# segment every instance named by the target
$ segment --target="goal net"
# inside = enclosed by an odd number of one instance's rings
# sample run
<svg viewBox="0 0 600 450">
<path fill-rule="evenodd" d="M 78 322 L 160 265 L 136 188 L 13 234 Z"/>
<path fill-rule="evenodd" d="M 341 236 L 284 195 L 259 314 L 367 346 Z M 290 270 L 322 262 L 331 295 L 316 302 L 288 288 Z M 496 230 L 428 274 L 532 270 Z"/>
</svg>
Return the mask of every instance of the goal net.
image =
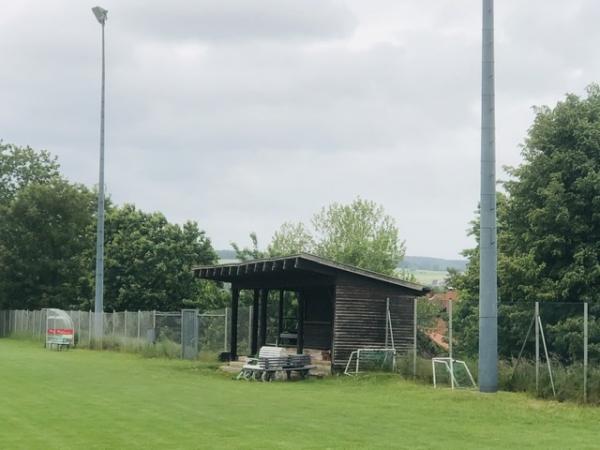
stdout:
<svg viewBox="0 0 600 450">
<path fill-rule="evenodd" d="M 396 369 L 396 350 L 392 348 L 362 348 L 352 352 L 346 366 L 344 374 L 353 376 L 366 371 L 389 371 L 394 372 Z"/>
<path fill-rule="evenodd" d="M 449 384 L 452 389 L 459 388 L 465 388 L 476 387 L 476 384 L 472 375 L 466 363 L 463 361 L 447 357 L 439 357 L 435 358 L 432 358 L 432 365 L 433 385 L 435 389 L 440 384 Z"/>
</svg>

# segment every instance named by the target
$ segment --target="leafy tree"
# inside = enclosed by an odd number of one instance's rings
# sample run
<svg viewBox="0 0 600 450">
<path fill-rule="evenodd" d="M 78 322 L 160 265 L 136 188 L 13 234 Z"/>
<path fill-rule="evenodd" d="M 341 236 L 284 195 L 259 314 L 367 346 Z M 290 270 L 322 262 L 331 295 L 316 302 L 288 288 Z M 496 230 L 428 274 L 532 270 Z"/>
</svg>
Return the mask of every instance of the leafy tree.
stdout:
<svg viewBox="0 0 600 450">
<path fill-rule="evenodd" d="M 0 139 L 0 206 L 5 206 L 13 199 L 17 192 L 26 186 L 31 183 L 46 183 L 60 179 L 59 166 L 55 158 L 45 151 L 36 151 L 29 147 L 21 147 L 10 144 L 4 144 Z"/>
<path fill-rule="evenodd" d="M 405 243 L 399 239 L 399 233 L 394 219 L 386 214 L 382 206 L 370 201 L 357 198 L 352 203 L 345 205 L 334 203 L 324 208 L 313 217 L 312 223 L 317 237 L 315 248 L 317 254 L 339 262 L 348 264 L 386 274 L 393 274 L 405 253 Z"/>
<path fill-rule="evenodd" d="M 57 160 L 47 152 L 0 143 L 0 307 L 21 308 L 59 307 L 64 308 L 92 307 L 95 275 L 96 194 L 82 186 L 70 184 L 60 176 Z M 105 246 L 105 309 L 177 309 L 183 307 L 214 308 L 222 306 L 227 296 L 221 286 L 193 279 L 191 268 L 195 264 L 214 263 L 216 257 L 209 240 L 194 222 L 189 222 L 181 226 L 168 223 L 161 213 L 146 214 L 129 205 L 119 208 L 115 207 L 106 199 Z"/>
<path fill-rule="evenodd" d="M 314 243 L 313 238 L 310 232 L 302 222 L 297 223 L 285 222 L 274 234 L 271 242 L 268 247 L 267 252 L 270 256 L 283 256 L 301 253 L 310 253 L 314 251 Z"/>
<path fill-rule="evenodd" d="M 231 244 L 236 253 L 236 258 L 242 261 L 270 256 L 282 256 L 305 252 L 309 252 L 339 262 L 390 275 L 395 274 L 398 264 L 405 255 L 405 243 L 399 239 L 399 233 L 393 217 L 385 214 L 383 207 L 373 202 L 358 198 L 348 205 L 333 203 L 313 216 L 311 230 L 303 224 L 286 222 L 276 231 L 266 252 L 260 251 L 256 233 L 251 233 L 252 248 L 241 248 L 235 243 Z M 415 279 L 407 272 L 399 271 L 407 279 Z"/>
<path fill-rule="evenodd" d="M 258 238 L 256 232 L 251 232 L 249 236 L 251 241 L 251 247 L 245 247 L 241 248 L 237 243 L 231 242 L 230 246 L 231 245 L 236 255 L 236 259 L 241 261 L 245 261 L 264 258 L 269 255 L 265 252 L 259 250 Z"/>
<path fill-rule="evenodd" d="M 86 262 L 81 257 L 87 249 L 94 246 L 93 234 L 88 232 L 93 223 L 93 212 L 95 208 L 95 196 L 83 186 L 70 184 L 63 180 L 58 179 L 42 184 L 30 183 L 18 191 L 9 205 L 5 207 L 0 226 L 0 300 L 4 308 L 26 308 L 30 309 L 53 306 L 67 309 L 78 305 L 91 295 L 90 280 Z"/>
<path fill-rule="evenodd" d="M 592 302 L 590 309 L 592 314 L 600 312 L 600 293 L 596 288 L 600 281 L 600 153 L 600 88 L 595 84 L 588 88 L 585 99 L 571 94 L 553 108 L 545 107 L 537 108 L 534 122 L 528 133 L 522 153 L 524 162 L 516 168 L 506 168 L 512 179 L 503 183 L 507 195 L 498 195 L 498 219 L 499 347 L 500 355 L 509 356 L 520 349 L 518 340 L 522 339 L 531 319 L 532 307 L 518 307 L 507 303 L 544 301 L 553 302 Z M 462 292 L 456 319 L 461 344 L 468 352 L 475 353 L 477 345 L 477 314 L 479 267 L 479 252 L 477 247 L 464 253 L 469 259 L 468 270 L 462 275 L 453 273 L 451 283 Z M 564 337 L 554 330 L 572 331 L 574 321 L 578 322 L 581 331 L 581 312 L 578 319 L 569 319 L 567 310 L 558 308 L 545 308 L 544 320 L 548 325 L 550 347 L 559 351 L 573 352 Z M 471 232 L 477 237 L 479 224 L 475 220 Z M 562 354 L 563 359 L 575 356 Z"/>
<path fill-rule="evenodd" d="M 161 213 L 144 213 L 131 204 L 108 211 L 106 216 L 105 271 L 105 309 L 124 310 L 149 309 L 166 310 L 174 310 L 183 307 L 197 307 L 203 310 L 222 305 L 225 296 L 221 291 L 207 286 L 205 282 L 199 282 L 193 278 L 192 267 L 199 264 L 213 264 L 217 257 L 208 238 L 195 222 L 188 222 L 181 226 L 169 223 Z"/>
<path fill-rule="evenodd" d="M 552 109 L 547 107 L 538 108 L 534 123 L 529 132 L 523 151 L 524 164 L 508 170 L 513 178 L 504 184 L 510 199 L 507 212 L 507 232 L 512 239 L 504 244 L 504 252 L 519 263 L 507 267 L 507 276 L 520 281 L 527 289 L 517 291 L 518 297 L 533 300 L 578 301 L 600 301 L 600 292 L 595 288 L 600 282 L 600 86 L 589 86 L 587 98 L 569 95 Z"/>
</svg>

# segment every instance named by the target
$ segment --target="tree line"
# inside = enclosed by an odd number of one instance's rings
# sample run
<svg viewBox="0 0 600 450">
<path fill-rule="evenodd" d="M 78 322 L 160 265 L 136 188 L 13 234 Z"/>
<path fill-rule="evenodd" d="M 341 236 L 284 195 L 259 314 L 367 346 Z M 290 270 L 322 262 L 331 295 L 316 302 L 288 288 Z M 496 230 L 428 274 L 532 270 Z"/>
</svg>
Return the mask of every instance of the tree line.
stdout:
<svg viewBox="0 0 600 450">
<path fill-rule="evenodd" d="M 57 159 L 47 152 L 0 142 L 0 308 L 34 309 L 48 307 L 71 309 L 93 309 L 94 290 L 97 193 L 80 184 L 71 183 L 61 174 Z M 107 199 L 105 222 L 105 275 L 104 294 L 106 310 L 143 309 L 171 310 L 183 307 L 197 307 L 204 309 L 223 304 L 226 294 L 213 284 L 197 282 L 190 271 L 193 265 L 214 263 L 218 260 L 210 240 L 194 221 L 181 225 L 169 223 L 163 214 L 144 212 L 129 204 L 118 206 Z"/>
<path fill-rule="evenodd" d="M 83 185 L 71 182 L 62 175 L 56 158 L 47 152 L 0 142 L 0 309 L 35 309 L 49 307 L 68 309 L 92 309 L 94 304 L 97 192 Z M 191 268 L 196 265 L 218 263 L 218 257 L 209 238 L 196 222 L 189 221 L 181 225 L 170 223 L 161 212 L 143 212 L 131 204 L 116 205 L 108 197 L 105 201 L 104 310 L 175 310 L 184 307 L 206 310 L 222 307 L 227 304 L 230 295 L 222 284 L 194 279 Z M 315 214 L 309 226 L 299 223 L 286 222 L 276 231 L 266 250 L 260 250 L 256 233 L 250 233 L 252 246 L 243 248 L 232 242 L 236 257 L 240 260 L 309 252 L 344 263 L 387 274 L 393 274 L 405 254 L 405 243 L 400 238 L 395 220 L 385 212 L 382 206 L 367 200 L 357 198 L 349 204 L 334 203 Z"/>
</svg>

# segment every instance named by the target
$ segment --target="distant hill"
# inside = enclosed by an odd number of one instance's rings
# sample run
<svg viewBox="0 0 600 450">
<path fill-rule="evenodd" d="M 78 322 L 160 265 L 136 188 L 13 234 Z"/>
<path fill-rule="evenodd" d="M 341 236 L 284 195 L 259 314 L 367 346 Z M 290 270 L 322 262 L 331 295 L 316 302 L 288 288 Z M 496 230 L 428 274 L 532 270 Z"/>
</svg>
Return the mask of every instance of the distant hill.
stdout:
<svg viewBox="0 0 600 450">
<path fill-rule="evenodd" d="M 404 260 L 399 265 L 400 268 L 418 270 L 441 271 L 445 271 L 449 268 L 455 269 L 462 272 L 466 270 L 467 260 L 452 260 L 439 258 L 420 256 L 405 256 Z"/>
<path fill-rule="evenodd" d="M 216 250 L 216 252 L 219 258 L 219 260 L 235 260 L 236 258 L 236 254 L 234 250 L 224 249 L 226 250 Z"/>
<path fill-rule="evenodd" d="M 400 263 L 399 267 L 401 268 L 415 270 L 438 271 L 446 271 L 449 267 L 463 272 L 466 268 L 467 260 L 453 260 L 430 257 L 418 256 L 405 256 L 404 260 Z M 236 259 L 235 251 L 226 249 L 226 250 L 216 250 L 220 260 L 230 261 Z"/>
</svg>

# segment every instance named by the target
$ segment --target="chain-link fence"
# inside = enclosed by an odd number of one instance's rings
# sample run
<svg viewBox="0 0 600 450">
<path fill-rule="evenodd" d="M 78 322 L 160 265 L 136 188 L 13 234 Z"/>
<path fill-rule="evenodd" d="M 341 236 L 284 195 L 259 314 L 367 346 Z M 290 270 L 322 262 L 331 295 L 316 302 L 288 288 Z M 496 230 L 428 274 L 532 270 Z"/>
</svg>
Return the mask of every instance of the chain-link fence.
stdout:
<svg viewBox="0 0 600 450">
<path fill-rule="evenodd" d="M 196 315 L 196 320 L 189 320 L 182 322 L 182 311 L 169 312 L 151 311 L 125 311 L 105 312 L 103 318 L 103 335 L 101 347 L 107 349 L 138 352 L 151 356 L 163 356 L 178 358 L 183 356 L 182 342 L 186 342 L 191 350 L 186 352 L 185 357 L 214 356 L 223 351 L 228 351 L 231 322 L 231 313 L 229 307 L 218 310 L 200 313 L 196 310 L 184 310 Z M 0 312 L 0 337 L 13 337 L 37 340 L 45 343 L 46 333 L 46 310 L 11 310 Z M 73 322 L 76 346 L 86 348 L 100 348 L 94 337 L 94 311 L 67 311 Z M 240 307 L 238 314 L 238 347 L 241 352 L 250 351 L 250 333 L 251 307 Z"/>
<path fill-rule="evenodd" d="M 540 397 L 600 403 L 600 305 L 580 303 L 564 303 L 547 301 L 536 303 L 519 302 L 498 304 L 498 322 L 499 388 L 508 390 L 529 392 Z M 469 372 L 477 379 L 477 368 L 479 321 L 477 304 L 464 301 L 433 300 L 422 298 L 417 301 L 413 319 L 413 343 L 409 352 L 400 354 L 397 367 L 402 374 L 432 383 L 435 370 L 436 384 L 457 387 L 471 386 Z M 185 329 L 181 311 L 171 312 L 145 311 L 104 313 L 104 327 L 103 348 L 138 352 L 153 356 L 182 357 L 182 335 L 194 350 L 191 354 L 216 357 L 218 353 L 229 351 L 231 312 L 228 308 L 197 314 L 197 320 L 188 321 L 195 329 Z M 10 310 L 0 312 L 0 337 L 9 336 L 45 341 L 46 321 L 45 311 Z M 74 323 L 77 347 L 99 347 L 94 339 L 94 313 L 90 311 L 67 311 Z M 238 354 L 250 354 L 252 306 L 239 306 L 237 323 Z M 270 330 L 276 329 L 276 311 L 270 308 L 267 315 Z M 267 341 L 276 341 L 275 336 L 269 335 Z M 450 362 L 464 361 L 452 367 Z"/>
<path fill-rule="evenodd" d="M 547 302 L 530 302 L 498 303 L 498 333 L 499 387 L 506 390 L 528 392 L 540 397 L 596 403 L 600 403 L 600 305 L 576 303 Z M 437 384 L 458 387 L 472 386 L 465 366 L 477 380 L 479 323 L 477 304 L 424 299 L 419 299 L 416 316 L 416 343 L 414 354 L 404 366 L 404 373 L 432 383 L 435 370 Z M 449 370 L 449 359 L 464 362 Z M 435 359 L 442 364 L 433 365 Z M 450 375 L 453 371 L 455 376 L 453 381 Z"/>
</svg>

